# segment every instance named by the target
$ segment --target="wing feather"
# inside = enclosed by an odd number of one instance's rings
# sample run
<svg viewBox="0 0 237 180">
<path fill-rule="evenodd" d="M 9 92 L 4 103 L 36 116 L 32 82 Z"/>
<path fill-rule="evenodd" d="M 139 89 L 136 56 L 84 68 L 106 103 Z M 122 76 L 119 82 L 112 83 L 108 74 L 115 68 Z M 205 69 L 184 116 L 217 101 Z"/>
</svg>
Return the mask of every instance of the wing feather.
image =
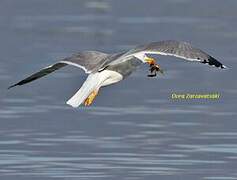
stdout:
<svg viewBox="0 0 237 180">
<path fill-rule="evenodd" d="M 8 89 L 12 88 L 13 87 L 23 85 L 25 84 L 33 81 L 49 74 L 67 65 L 72 65 L 83 69 L 86 73 L 90 73 L 98 69 L 104 64 L 106 60 L 109 55 L 101 52 L 95 51 L 83 51 L 85 52 L 78 53 L 73 55 L 73 56 L 66 58 L 59 62 L 42 69 L 41 70 L 22 80 L 15 84 L 11 85 Z"/>
<path fill-rule="evenodd" d="M 28 77 L 22 80 L 17 83 L 12 85 L 9 87 L 8 88 L 8 89 L 12 88 L 16 86 L 24 85 L 25 84 L 33 81 L 47 75 L 48 74 L 54 72 L 54 71 L 59 69 L 67 65 L 68 64 L 62 63 L 58 63 L 54 64 L 45 68 L 44 68 Z"/>
<path fill-rule="evenodd" d="M 225 66 L 213 57 L 209 55 L 203 51 L 199 49 L 194 47 L 190 44 L 186 42 L 182 42 L 170 40 L 166 41 L 163 41 L 150 43 L 146 45 L 139 46 L 134 49 L 131 50 L 126 53 L 126 56 L 132 55 L 138 58 L 143 61 L 144 58 L 143 58 L 145 54 L 155 54 L 162 55 L 173 56 L 184 59 L 184 60 L 200 62 L 206 64 L 207 64 L 221 68 L 226 68 L 226 66 Z"/>
<path fill-rule="evenodd" d="M 91 72 L 99 69 L 107 60 L 107 59 L 110 55 L 108 54 L 96 51 L 85 51 L 83 52 L 82 52 L 75 54 L 70 57 L 63 59 L 61 62 L 71 65 L 81 68 L 87 73 L 91 73 Z"/>
</svg>

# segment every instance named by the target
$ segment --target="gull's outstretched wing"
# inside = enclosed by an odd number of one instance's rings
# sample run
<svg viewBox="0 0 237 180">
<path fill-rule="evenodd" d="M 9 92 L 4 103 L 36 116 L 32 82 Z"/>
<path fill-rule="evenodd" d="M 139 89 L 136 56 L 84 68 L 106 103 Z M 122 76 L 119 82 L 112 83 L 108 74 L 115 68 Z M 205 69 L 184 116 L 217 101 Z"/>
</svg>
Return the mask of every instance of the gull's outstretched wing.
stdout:
<svg viewBox="0 0 237 180">
<path fill-rule="evenodd" d="M 25 84 L 40 78 L 61 68 L 67 65 L 72 65 L 83 69 L 86 73 L 90 73 L 95 70 L 99 69 L 105 62 L 106 60 L 109 55 L 101 52 L 95 51 L 86 51 L 79 53 L 75 54 L 70 57 L 66 58 L 61 61 L 60 61 L 57 63 L 42 69 L 28 77 L 13 85 L 8 88 L 9 89 L 16 86 Z"/>
<path fill-rule="evenodd" d="M 82 52 L 75 54 L 68 58 L 66 58 L 63 60 L 59 62 L 64 63 L 66 64 L 75 66 L 81 68 L 86 72 L 84 73 L 91 73 L 91 72 L 99 69 L 105 63 L 107 59 L 110 55 L 108 54 L 96 51 L 86 51 Z"/>
<path fill-rule="evenodd" d="M 173 56 L 184 59 L 184 60 L 200 62 L 206 64 L 221 68 L 227 68 L 224 65 L 211 56 L 199 49 L 191 46 L 189 43 L 185 42 L 181 42 L 172 40 L 167 40 L 169 41 L 165 41 L 155 42 L 144 45 L 139 46 L 127 52 L 124 56 L 128 56 L 131 55 L 136 57 L 143 61 L 144 61 L 144 58 L 145 54 L 151 54 L 166 55 Z"/>
</svg>

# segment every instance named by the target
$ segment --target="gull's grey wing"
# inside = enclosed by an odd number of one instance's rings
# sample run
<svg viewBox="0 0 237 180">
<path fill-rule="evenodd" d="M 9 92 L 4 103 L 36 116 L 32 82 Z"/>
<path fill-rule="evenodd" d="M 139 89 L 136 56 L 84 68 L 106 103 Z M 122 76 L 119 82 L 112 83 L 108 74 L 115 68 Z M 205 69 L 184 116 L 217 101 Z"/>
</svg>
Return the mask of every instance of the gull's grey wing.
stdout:
<svg viewBox="0 0 237 180">
<path fill-rule="evenodd" d="M 70 57 L 66 58 L 59 62 L 61 62 L 67 64 L 76 66 L 83 69 L 86 73 L 90 73 L 99 69 L 105 63 L 107 59 L 110 55 L 108 54 L 96 51 L 86 51 L 82 52 L 75 54 Z"/>
<path fill-rule="evenodd" d="M 81 68 L 87 73 L 91 73 L 91 72 L 96 70 L 104 64 L 106 60 L 109 55 L 101 52 L 93 51 L 86 51 L 79 53 L 75 54 L 70 57 L 66 58 L 59 62 L 45 68 L 44 68 L 28 77 L 13 85 L 8 88 L 9 89 L 16 86 L 25 84 L 40 78 L 61 68 L 67 65 L 72 65 Z"/>
<path fill-rule="evenodd" d="M 151 54 L 166 55 L 173 56 L 184 59 L 184 60 L 193 61 L 197 61 L 202 63 L 207 64 L 221 68 L 226 68 L 223 64 L 214 58 L 203 51 L 199 49 L 192 46 L 189 43 L 185 42 L 176 41 L 172 40 L 167 40 L 169 41 L 165 41 L 155 42 L 144 45 L 139 46 L 127 52 L 125 55 L 132 55 L 137 57 L 142 60 L 141 56 L 142 57 L 146 54 Z"/>
</svg>

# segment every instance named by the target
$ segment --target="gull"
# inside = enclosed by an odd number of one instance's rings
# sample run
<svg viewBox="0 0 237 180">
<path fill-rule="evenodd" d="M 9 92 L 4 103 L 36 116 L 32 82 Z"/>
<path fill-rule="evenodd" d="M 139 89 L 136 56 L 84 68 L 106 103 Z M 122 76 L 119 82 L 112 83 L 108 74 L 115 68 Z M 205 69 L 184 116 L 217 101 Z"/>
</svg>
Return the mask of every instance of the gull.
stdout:
<svg viewBox="0 0 237 180">
<path fill-rule="evenodd" d="M 66 103 L 71 106 L 75 108 L 83 104 L 87 106 L 91 105 L 98 93 L 101 87 L 110 85 L 119 82 L 127 77 L 138 68 L 141 64 L 146 63 L 149 65 L 150 74 L 147 76 L 151 77 L 155 77 L 157 72 L 163 72 L 160 66 L 152 56 L 153 55 L 160 55 L 173 56 L 178 58 L 176 59 L 181 59 L 192 62 L 198 62 L 216 67 L 223 69 L 227 67 L 225 66 L 214 58 L 203 51 L 199 49 L 194 47 L 190 44 L 186 42 L 177 41 L 173 40 L 154 42 L 143 45 L 138 46 L 133 49 L 121 53 L 109 54 L 96 51 L 84 51 L 74 54 L 70 57 L 65 58 L 60 61 L 41 70 L 15 84 L 9 87 L 9 89 L 13 87 L 23 85 L 30 82 L 42 77 L 59 69 L 68 65 L 75 66 L 84 70 L 88 75 L 87 79 L 86 79 L 81 87 Z"/>
</svg>

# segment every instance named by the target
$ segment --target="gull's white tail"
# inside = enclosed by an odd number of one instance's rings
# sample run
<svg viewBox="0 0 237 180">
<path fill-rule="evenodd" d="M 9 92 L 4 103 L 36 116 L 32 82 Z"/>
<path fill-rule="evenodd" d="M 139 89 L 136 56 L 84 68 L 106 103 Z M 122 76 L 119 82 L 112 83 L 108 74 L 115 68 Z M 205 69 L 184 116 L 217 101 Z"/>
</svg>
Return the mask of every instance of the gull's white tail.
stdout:
<svg viewBox="0 0 237 180">
<path fill-rule="evenodd" d="M 94 91 L 98 91 L 101 86 L 105 86 L 121 81 L 123 78 L 124 77 L 120 74 L 114 71 L 108 70 L 103 70 L 105 71 L 93 73 L 88 76 L 86 80 L 83 84 L 81 88 L 77 91 L 77 93 L 66 102 L 69 106 L 70 105 L 75 108 L 77 107 L 84 102 L 89 95 Z"/>
<path fill-rule="evenodd" d="M 76 92 L 76 94 L 71 97 L 66 103 L 69 105 L 70 105 L 75 108 L 77 107 L 84 102 L 87 97 L 94 91 L 92 90 L 98 90 L 100 88 L 101 84 L 101 78 L 99 77 L 99 73 L 93 73 L 88 76 L 86 80 L 83 84 L 81 88 Z"/>
</svg>

